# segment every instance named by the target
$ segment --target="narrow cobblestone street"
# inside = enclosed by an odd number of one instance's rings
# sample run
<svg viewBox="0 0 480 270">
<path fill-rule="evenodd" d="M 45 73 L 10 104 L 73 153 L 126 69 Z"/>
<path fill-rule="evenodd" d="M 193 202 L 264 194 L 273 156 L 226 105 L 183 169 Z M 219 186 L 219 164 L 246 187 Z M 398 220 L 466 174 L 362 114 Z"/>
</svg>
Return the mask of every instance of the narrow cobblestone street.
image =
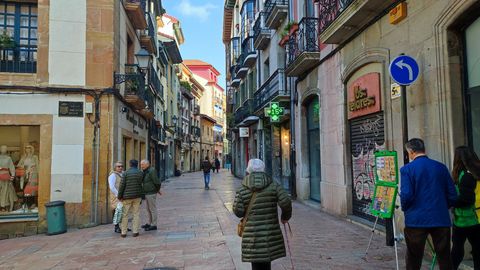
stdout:
<svg viewBox="0 0 480 270">
<path fill-rule="evenodd" d="M 41 235 L 0 241 L 0 269 L 143 269 L 147 268 L 174 269 L 249 269 L 250 265 L 241 262 L 240 238 L 236 236 L 235 231 L 238 220 L 230 211 L 236 188 L 240 185 L 240 180 L 233 177 L 225 170 L 213 175 L 212 188 L 208 191 L 204 190 L 200 173 L 194 173 L 171 179 L 163 185 L 163 195 L 157 199 L 159 220 L 159 231 L 142 232 L 138 238 L 133 238 L 130 233 L 125 240 L 114 233 L 112 225 L 105 225 L 87 229 L 71 229 L 65 234 L 54 236 Z M 365 228 L 295 202 L 291 224 L 294 235 L 291 241 L 295 269 L 395 269 L 395 257 L 393 248 L 384 246 L 384 236 L 375 235 L 367 261 L 362 258 L 371 233 Z M 273 262 L 272 269 L 291 269 L 290 261 L 288 257 Z M 401 267 L 403 269 L 404 248 L 401 244 L 399 251 Z"/>
</svg>

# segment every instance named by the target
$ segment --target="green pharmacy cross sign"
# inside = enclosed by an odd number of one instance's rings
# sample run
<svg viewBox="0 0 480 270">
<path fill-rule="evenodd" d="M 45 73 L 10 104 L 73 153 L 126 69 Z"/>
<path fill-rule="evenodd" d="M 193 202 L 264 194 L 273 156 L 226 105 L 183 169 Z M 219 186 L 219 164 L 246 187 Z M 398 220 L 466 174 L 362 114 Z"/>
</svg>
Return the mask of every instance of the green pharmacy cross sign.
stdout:
<svg viewBox="0 0 480 270">
<path fill-rule="evenodd" d="M 271 102 L 270 105 L 270 107 L 265 108 L 265 116 L 269 117 L 271 118 L 271 122 L 278 122 L 280 121 L 280 117 L 284 114 L 284 108 L 279 106 L 279 103 L 277 102 Z"/>
</svg>

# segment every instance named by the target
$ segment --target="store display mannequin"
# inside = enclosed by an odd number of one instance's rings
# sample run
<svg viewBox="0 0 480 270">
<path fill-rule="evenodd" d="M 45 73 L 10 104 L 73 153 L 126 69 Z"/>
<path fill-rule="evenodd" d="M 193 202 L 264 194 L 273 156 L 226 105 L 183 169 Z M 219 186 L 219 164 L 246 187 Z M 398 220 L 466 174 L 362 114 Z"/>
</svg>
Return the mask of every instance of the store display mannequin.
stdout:
<svg viewBox="0 0 480 270">
<path fill-rule="evenodd" d="M 24 170 L 24 175 L 20 177 L 20 186 L 22 190 L 25 183 L 24 194 L 25 197 L 33 197 L 38 195 L 38 159 L 37 155 L 34 155 L 34 147 L 28 144 L 25 148 L 24 153 L 21 158 L 17 166 L 18 167 Z M 35 207 L 35 204 L 30 207 Z"/>
<path fill-rule="evenodd" d="M 14 204 L 18 199 L 12 182 L 15 176 L 15 167 L 11 158 L 7 153 L 7 145 L 1 145 L 0 148 L 0 211 L 5 211 L 9 206 L 9 211 L 13 211 Z"/>
</svg>

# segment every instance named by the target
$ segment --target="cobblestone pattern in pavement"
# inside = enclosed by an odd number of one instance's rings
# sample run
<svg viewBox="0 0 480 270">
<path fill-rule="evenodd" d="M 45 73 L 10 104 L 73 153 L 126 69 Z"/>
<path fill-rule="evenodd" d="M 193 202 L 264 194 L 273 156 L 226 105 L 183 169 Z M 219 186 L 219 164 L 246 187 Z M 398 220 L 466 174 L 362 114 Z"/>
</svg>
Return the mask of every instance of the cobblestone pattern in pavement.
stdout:
<svg viewBox="0 0 480 270">
<path fill-rule="evenodd" d="M 209 191 L 203 189 L 202 173 L 194 173 L 171 179 L 163 185 L 163 195 L 157 198 L 158 210 L 158 231 L 142 232 L 139 237 L 133 238 L 130 233 L 124 240 L 114 233 L 112 225 L 105 225 L 81 230 L 71 229 L 65 234 L 53 236 L 40 235 L 0 241 L 0 269 L 137 269 L 167 267 L 173 269 L 198 270 L 223 269 L 250 269 L 250 265 L 241 261 L 240 238 L 236 236 L 236 226 L 238 219 L 230 212 L 236 188 L 240 185 L 240 180 L 234 178 L 226 171 L 222 171 L 218 174 L 213 174 L 212 187 Z M 384 237 L 375 234 L 367 261 L 362 259 L 370 236 L 370 231 L 362 227 L 295 202 L 291 224 L 294 235 L 290 240 L 295 269 L 395 269 L 395 257 L 393 248 L 384 246 Z M 273 262 L 272 269 L 291 269 L 290 260 L 286 257 Z M 400 269 L 404 269 L 404 246 L 399 245 Z"/>
</svg>

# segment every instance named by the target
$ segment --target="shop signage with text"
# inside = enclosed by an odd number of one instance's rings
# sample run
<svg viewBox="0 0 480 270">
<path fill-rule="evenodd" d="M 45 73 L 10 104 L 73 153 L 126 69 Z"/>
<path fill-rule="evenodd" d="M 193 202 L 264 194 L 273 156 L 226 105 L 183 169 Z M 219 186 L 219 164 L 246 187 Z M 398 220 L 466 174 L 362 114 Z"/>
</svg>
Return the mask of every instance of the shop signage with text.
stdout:
<svg viewBox="0 0 480 270">
<path fill-rule="evenodd" d="M 240 127 L 239 130 L 239 137 L 242 138 L 248 138 L 249 136 L 249 128 L 247 127 Z"/>
<path fill-rule="evenodd" d="M 351 83 L 348 87 L 347 97 L 348 99 L 348 119 L 350 119 L 373 113 L 380 111 L 381 107 L 380 100 L 380 73 L 369 73 L 362 76 Z"/>
</svg>

